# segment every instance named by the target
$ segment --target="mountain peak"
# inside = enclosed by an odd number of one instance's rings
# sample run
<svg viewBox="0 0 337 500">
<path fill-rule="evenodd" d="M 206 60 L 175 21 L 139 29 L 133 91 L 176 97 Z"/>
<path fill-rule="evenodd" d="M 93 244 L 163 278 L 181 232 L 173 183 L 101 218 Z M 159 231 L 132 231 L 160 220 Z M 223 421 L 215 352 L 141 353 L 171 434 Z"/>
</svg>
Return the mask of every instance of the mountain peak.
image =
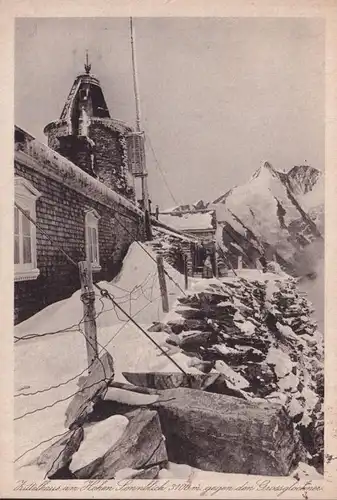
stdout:
<svg viewBox="0 0 337 500">
<path fill-rule="evenodd" d="M 271 173 L 274 176 L 278 174 L 278 173 L 271 164 L 267 161 L 263 161 L 260 166 L 254 173 L 252 176 L 252 179 L 255 179 L 261 175 L 265 172 Z"/>
<path fill-rule="evenodd" d="M 287 174 L 288 181 L 290 186 L 292 190 L 295 194 L 305 194 L 313 189 L 314 186 L 323 173 L 315 168 L 309 165 L 305 164 L 306 165 L 297 165 L 293 167 Z"/>
</svg>

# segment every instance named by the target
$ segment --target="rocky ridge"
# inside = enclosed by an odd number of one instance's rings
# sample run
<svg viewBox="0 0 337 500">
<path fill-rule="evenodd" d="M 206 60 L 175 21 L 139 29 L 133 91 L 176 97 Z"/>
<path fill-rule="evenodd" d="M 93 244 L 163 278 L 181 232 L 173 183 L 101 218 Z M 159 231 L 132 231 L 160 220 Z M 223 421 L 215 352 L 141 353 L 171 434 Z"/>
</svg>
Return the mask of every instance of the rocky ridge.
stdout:
<svg viewBox="0 0 337 500">
<path fill-rule="evenodd" d="M 209 280 L 208 286 L 178 299 L 175 311 L 165 325 L 170 327 L 172 333 L 165 342 L 178 348 L 191 358 L 189 364 L 205 372 L 220 372 L 224 377 L 221 381 L 223 392 L 248 399 L 257 398 L 283 405 L 286 409 L 305 446 L 309 463 L 321 470 L 323 457 L 323 406 L 324 386 L 323 363 L 323 342 L 321 333 L 317 331 L 317 326 L 310 316 L 312 308 L 306 299 L 299 293 L 294 279 L 276 276 L 272 280 L 251 281 L 244 279 Z"/>
</svg>

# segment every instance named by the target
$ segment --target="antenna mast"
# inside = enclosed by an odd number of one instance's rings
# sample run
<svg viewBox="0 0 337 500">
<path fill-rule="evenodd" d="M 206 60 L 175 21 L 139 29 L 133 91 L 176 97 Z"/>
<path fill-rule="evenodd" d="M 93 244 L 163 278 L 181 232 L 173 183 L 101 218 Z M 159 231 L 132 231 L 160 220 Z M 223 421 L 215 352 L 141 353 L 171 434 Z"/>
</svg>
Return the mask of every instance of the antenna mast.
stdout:
<svg viewBox="0 0 337 500">
<path fill-rule="evenodd" d="M 136 130 L 138 134 L 144 136 L 143 132 L 141 131 L 140 116 L 140 104 L 138 87 L 137 74 L 136 56 L 135 49 L 135 41 L 133 21 L 132 17 L 130 17 L 130 34 L 131 46 L 132 60 L 133 82 L 134 92 L 136 111 Z M 142 194 L 143 204 L 145 215 L 145 219 L 146 235 L 148 240 L 152 239 L 151 223 L 150 216 L 150 207 L 148 189 L 147 180 L 148 172 L 147 174 L 146 164 L 145 153 L 144 158 L 143 171 L 141 176 Z M 144 137 L 141 137 L 141 140 L 144 141 Z"/>
</svg>

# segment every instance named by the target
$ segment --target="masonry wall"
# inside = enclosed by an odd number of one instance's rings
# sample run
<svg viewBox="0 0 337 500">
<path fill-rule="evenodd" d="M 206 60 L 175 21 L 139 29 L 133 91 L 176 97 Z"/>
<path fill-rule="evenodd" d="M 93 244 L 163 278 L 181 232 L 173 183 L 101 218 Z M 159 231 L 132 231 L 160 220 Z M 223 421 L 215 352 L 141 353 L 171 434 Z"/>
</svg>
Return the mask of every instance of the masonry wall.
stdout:
<svg viewBox="0 0 337 500">
<path fill-rule="evenodd" d="M 121 142 L 122 136 L 118 131 L 111 128 L 102 120 L 94 118 L 89 127 L 89 137 L 94 143 L 93 149 L 86 136 L 81 136 L 65 135 L 65 130 L 63 122 L 56 122 L 56 125 L 48 125 L 48 146 L 64 156 L 92 176 L 97 176 L 102 183 L 126 197 L 130 199 L 134 199 L 134 190 L 128 184 L 125 177 L 125 169 L 127 169 L 126 160 Z M 94 156 L 94 171 L 93 173 L 91 156 L 92 152 Z"/>
<path fill-rule="evenodd" d="M 144 233 L 143 219 L 125 207 L 118 204 L 111 209 L 16 161 L 14 174 L 26 178 L 42 194 L 36 203 L 36 220 L 41 229 L 76 262 L 85 259 L 85 212 L 89 209 L 95 209 L 101 217 L 98 226 L 99 247 L 101 271 L 94 273 L 94 280 L 111 280 L 120 270 L 122 260 L 131 242 L 136 239 L 143 239 Z M 52 243 L 37 229 L 36 233 L 37 255 L 37 266 L 40 271 L 39 277 L 35 280 L 15 282 L 15 294 L 14 301 L 15 323 L 21 322 L 41 309 L 54 302 L 68 297 L 80 287 L 78 271 Z M 123 229 L 122 224 L 128 229 Z"/>
</svg>

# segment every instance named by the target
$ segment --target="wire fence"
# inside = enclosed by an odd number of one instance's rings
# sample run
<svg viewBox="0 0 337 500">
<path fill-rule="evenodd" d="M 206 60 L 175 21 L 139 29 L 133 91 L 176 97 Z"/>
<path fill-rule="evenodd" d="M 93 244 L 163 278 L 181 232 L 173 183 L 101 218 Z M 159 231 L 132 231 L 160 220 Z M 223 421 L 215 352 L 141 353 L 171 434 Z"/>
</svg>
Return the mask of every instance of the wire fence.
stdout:
<svg viewBox="0 0 337 500">
<path fill-rule="evenodd" d="M 185 373 L 178 363 L 153 339 L 135 319 L 143 310 L 161 299 L 161 295 L 153 297 L 156 280 L 158 280 L 157 267 L 154 272 L 149 272 L 141 284 L 136 284 L 130 291 L 116 284 L 111 285 L 123 294 L 117 296 L 111 293 L 105 288 L 96 283 L 93 284 L 99 292 L 94 294 L 101 304 L 100 310 L 96 314 L 94 320 L 113 310 L 121 326 L 111 336 L 107 342 L 103 345 L 97 341 L 97 345 L 100 349 L 91 364 L 86 363 L 84 368 L 79 372 L 60 382 L 26 392 L 17 392 L 13 397 L 18 398 L 30 398 L 53 391 L 66 386 L 87 373 L 97 358 L 102 365 L 104 377 L 90 386 L 81 387 L 63 397 L 58 398 L 48 403 L 29 410 L 14 418 L 14 421 L 19 421 L 27 417 L 53 407 L 60 403 L 66 402 L 82 392 L 103 382 L 108 382 L 104 366 L 100 357 L 103 352 L 109 352 L 107 348 L 127 325 L 131 323 L 154 344 L 156 348 L 172 362 L 181 372 Z M 65 328 L 53 331 L 15 336 L 14 342 L 17 343 L 70 332 L 79 332 L 91 346 L 90 340 L 81 327 L 86 322 L 83 315 L 79 321 Z M 66 258 L 78 270 L 78 265 L 60 246 L 55 244 L 51 237 L 15 202 L 17 207 Z M 42 445 L 66 434 L 67 431 L 39 442 L 16 458 L 15 463 L 27 454 Z M 132 304 L 137 302 L 143 296 L 147 303 L 136 311 L 132 311 Z M 138 240 L 134 240 L 151 260 L 158 264 L 149 251 Z M 165 274 L 180 291 L 185 294 L 185 292 L 171 275 L 164 269 Z M 112 306 L 107 309 L 105 299 L 110 301 Z M 124 228 L 130 234 L 129 230 L 115 217 L 115 218 Z M 129 311 L 124 309 L 123 304 L 128 304 Z"/>
</svg>

